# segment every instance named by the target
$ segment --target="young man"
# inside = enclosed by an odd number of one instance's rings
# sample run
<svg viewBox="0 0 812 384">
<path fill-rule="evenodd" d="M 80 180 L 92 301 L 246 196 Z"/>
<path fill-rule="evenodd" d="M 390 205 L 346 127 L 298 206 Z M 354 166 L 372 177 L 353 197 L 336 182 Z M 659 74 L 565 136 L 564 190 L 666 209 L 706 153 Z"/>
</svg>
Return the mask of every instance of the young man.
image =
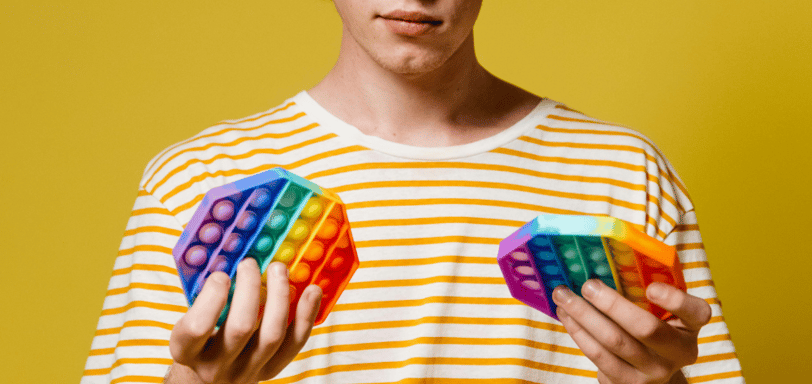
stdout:
<svg viewBox="0 0 812 384">
<path fill-rule="evenodd" d="M 213 127 L 160 153 L 148 166 L 115 270 L 83 382 L 159 382 L 170 364 L 167 383 L 252 383 L 276 377 L 273 383 L 448 382 L 526 382 L 599 383 L 681 383 L 689 376 L 696 381 L 720 383 L 743 382 L 715 296 L 690 199 L 669 163 L 649 140 L 632 130 L 596 121 L 551 100 L 538 97 L 489 74 L 476 60 L 472 31 L 482 0 L 333 0 L 345 26 L 337 64 L 316 87 L 263 114 Z M 249 258 L 238 267 L 235 293 L 226 324 L 216 332 L 213 328 L 227 298 L 230 282 L 226 274 L 214 273 L 188 313 L 169 251 L 207 189 L 280 165 L 340 194 L 346 204 L 362 265 L 324 325 L 312 328 L 321 293 L 317 286 L 307 288 L 295 314 L 287 314 L 288 284 L 284 266 L 276 263 L 269 266 L 266 309 L 257 326 L 261 279 L 257 264 Z M 510 298 L 495 261 L 498 241 L 541 212 L 572 214 L 603 214 L 621 218 L 680 250 L 691 295 L 661 284 L 651 284 L 647 297 L 680 318 L 664 323 L 595 280 L 584 286 L 585 301 L 561 286 L 555 292 L 560 323 Z M 287 316 L 296 316 L 289 330 Z"/>
</svg>

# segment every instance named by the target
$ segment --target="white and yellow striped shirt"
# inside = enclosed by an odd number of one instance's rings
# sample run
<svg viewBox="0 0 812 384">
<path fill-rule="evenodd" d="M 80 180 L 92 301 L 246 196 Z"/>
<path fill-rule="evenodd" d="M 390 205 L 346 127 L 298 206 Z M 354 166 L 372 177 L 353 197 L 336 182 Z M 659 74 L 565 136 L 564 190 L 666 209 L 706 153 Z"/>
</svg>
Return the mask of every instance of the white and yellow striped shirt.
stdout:
<svg viewBox="0 0 812 384">
<path fill-rule="evenodd" d="M 118 255 L 81 383 L 160 383 L 172 361 L 167 345 L 172 327 L 188 308 L 170 251 L 207 190 L 280 165 L 339 194 L 346 205 L 361 265 L 325 323 L 316 327 L 299 356 L 272 383 L 481 383 L 595 383 L 596 371 L 558 322 L 512 298 L 495 261 L 499 241 L 540 213 L 599 214 L 620 218 L 679 249 L 689 293 L 708 300 L 713 310 L 713 320 L 700 332 L 700 356 L 696 364 L 683 369 L 691 383 L 742 383 L 743 378 L 712 281 L 691 200 L 671 165 L 649 139 L 630 129 L 592 119 L 557 102 L 545 98 L 532 113 L 507 130 L 484 140 L 454 147 L 434 148 L 406 146 L 366 135 L 324 110 L 304 91 L 275 109 L 240 120 L 223 122 L 164 150 L 148 164 Z"/>
</svg>

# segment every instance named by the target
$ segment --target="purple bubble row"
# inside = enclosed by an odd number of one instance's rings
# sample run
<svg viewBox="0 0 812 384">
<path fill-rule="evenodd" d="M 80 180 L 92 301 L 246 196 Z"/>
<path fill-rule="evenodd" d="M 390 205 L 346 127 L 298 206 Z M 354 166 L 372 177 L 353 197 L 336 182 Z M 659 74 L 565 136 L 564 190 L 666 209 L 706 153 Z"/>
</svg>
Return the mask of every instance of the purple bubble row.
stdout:
<svg viewBox="0 0 812 384">
<path fill-rule="evenodd" d="M 530 253 L 523 251 L 515 251 L 508 256 L 515 260 L 515 262 L 511 263 L 514 270 L 521 279 L 520 283 L 525 287 L 532 290 L 538 290 L 542 287 L 535 275 L 535 272 L 530 261 Z"/>
<path fill-rule="evenodd" d="M 214 248 L 221 239 L 228 223 L 234 216 L 236 210 L 233 200 L 223 199 L 213 205 L 210 212 L 212 218 L 216 221 L 210 221 L 202 225 L 198 231 L 197 236 L 201 244 L 190 247 L 184 254 L 184 260 L 189 266 L 198 267 L 204 266 L 210 256 L 209 250 Z M 236 220 L 235 227 L 242 231 L 251 231 L 258 225 L 258 217 L 256 213 L 246 209 Z M 268 189 L 259 187 L 252 195 L 248 203 L 253 209 L 263 209 L 271 203 L 271 194 Z M 223 244 L 222 251 L 229 253 L 238 252 L 244 246 L 245 239 L 239 233 L 231 233 Z M 230 196 L 237 201 L 241 198 L 241 194 Z M 215 265 L 216 270 L 220 269 Z"/>
</svg>

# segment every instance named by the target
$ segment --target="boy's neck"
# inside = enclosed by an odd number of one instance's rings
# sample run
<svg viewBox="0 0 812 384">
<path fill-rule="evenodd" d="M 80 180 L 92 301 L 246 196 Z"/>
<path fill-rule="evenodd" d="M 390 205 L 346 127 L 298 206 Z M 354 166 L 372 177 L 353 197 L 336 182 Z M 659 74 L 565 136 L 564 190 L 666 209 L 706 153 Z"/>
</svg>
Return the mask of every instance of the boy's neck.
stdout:
<svg viewBox="0 0 812 384">
<path fill-rule="evenodd" d="M 473 36 L 469 37 L 460 48 L 437 69 L 417 74 L 402 74 L 382 67 L 351 39 L 342 39 L 341 52 L 334 68 L 309 93 L 318 103 L 338 118 L 356 127 L 366 134 L 404 144 L 427 147 L 460 145 L 489 137 L 509 127 L 526 115 L 539 103 L 539 98 L 497 78 L 485 70 L 478 62 L 474 53 Z"/>
</svg>

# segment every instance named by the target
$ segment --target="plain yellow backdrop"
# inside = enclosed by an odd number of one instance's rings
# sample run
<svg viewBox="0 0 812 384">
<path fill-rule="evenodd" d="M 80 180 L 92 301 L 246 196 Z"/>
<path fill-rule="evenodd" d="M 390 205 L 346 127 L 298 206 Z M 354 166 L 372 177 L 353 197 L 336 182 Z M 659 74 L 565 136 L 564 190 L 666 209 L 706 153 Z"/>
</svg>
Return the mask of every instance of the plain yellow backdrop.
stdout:
<svg viewBox="0 0 812 384">
<path fill-rule="evenodd" d="M 1 274 L 0 381 L 11 383 L 76 382 L 82 372 L 121 238 L 145 163 L 162 149 L 220 121 L 263 111 L 319 81 L 332 65 L 338 51 L 340 20 L 327 0 L 215 2 L 4 1 L 0 6 L 0 166 L 2 170 Z M 808 297 L 812 255 L 808 225 L 810 216 L 810 141 L 812 89 L 812 7 L 808 0 L 756 1 L 592 1 L 486 0 L 475 33 L 478 53 L 485 67 L 510 81 L 596 117 L 635 128 L 652 138 L 676 166 L 696 205 L 709 259 L 723 307 L 747 379 L 752 383 L 797 383 L 807 378 L 811 359 Z"/>
</svg>

